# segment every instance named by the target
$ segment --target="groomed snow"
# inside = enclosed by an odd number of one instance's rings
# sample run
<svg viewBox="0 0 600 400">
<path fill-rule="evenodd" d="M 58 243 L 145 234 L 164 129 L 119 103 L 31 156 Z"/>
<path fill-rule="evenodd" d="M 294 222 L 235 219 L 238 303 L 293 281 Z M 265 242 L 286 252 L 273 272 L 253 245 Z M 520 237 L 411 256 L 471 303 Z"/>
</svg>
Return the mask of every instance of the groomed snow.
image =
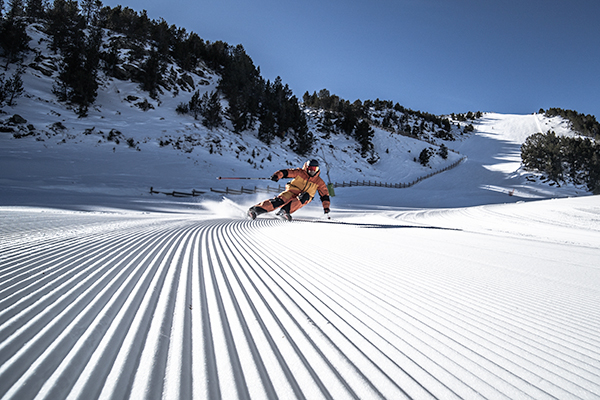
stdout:
<svg viewBox="0 0 600 400">
<path fill-rule="evenodd" d="M 597 398 L 600 394 L 600 313 L 598 308 L 600 269 L 600 204 L 595 196 L 525 203 L 438 210 L 347 211 L 333 222 L 309 217 L 292 223 L 271 219 L 213 218 L 235 207 L 226 201 L 199 210 L 164 213 L 128 211 L 83 212 L 36 208 L 2 207 L 0 309 L 0 391 L 3 399 L 55 398 L 362 398 L 561 398 Z"/>
</svg>

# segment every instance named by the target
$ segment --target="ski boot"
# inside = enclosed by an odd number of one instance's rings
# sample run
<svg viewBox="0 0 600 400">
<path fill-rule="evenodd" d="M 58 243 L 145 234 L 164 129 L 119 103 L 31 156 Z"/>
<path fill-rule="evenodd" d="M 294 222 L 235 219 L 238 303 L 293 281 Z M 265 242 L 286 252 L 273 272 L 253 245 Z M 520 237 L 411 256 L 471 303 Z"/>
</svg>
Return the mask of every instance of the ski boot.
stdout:
<svg viewBox="0 0 600 400">
<path fill-rule="evenodd" d="M 292 221 L 292 217 L 290 213 L 286 210 L 282 208 L 282 209 L 279 210 L 276 215 L 288 221 Z"/>
<path fill-rule="evenodd" d="M 257 212 L 254 209 L 254 207 L 252 207 L 248 210 L 247 214 L 250 219 L 255 220 L 257 216 Z"/>
</svg>

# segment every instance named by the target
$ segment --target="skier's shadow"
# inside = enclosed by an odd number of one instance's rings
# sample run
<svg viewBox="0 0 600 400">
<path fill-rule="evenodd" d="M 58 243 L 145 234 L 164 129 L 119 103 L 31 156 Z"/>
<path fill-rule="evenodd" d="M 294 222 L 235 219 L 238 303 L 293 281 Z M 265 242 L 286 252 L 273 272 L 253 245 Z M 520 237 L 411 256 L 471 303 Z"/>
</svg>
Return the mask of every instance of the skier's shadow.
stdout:
<svg viewBox="0 0 600 400">
<path fill-rule="evenodd" d="M 403 225 L 374 224 L 364 223 L 357 223 L 338 221 L 333 221 L 301 219 L 295 219 L 292 221 L 301 222 L 319 223 L 326 224 L 332 224 L 341 225 L 354 226 L 362 228 L 381 229 L 405 229 L 409 228 L 416 229 L 430 229 L 443 230 L 458 231 L 462 231 L 462 229 L 450 228 L 431 226 L 425 226 Z"/>
</svg>

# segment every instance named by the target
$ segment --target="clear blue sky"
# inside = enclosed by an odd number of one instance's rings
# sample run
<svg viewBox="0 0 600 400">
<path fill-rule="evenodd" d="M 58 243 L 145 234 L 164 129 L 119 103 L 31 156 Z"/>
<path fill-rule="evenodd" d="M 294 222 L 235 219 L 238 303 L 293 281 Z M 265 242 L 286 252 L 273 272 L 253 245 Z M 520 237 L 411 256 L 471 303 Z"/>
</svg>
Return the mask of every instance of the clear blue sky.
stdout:
<svg viewBox="0 0 600 400">
<path fill-rule="evenodd" d="M 282 78 L 299 98 L 307 91 L 311 92 L 325 88 L 347 100 L 385 99 L 397 102 L 406 107 L 436 114 L 476 111 L 525 114 L 552 107 L 571 109 L 600 118 L 600 0 L 386 0 L 354 1 L 332 0 L 174 0 L 170 1 L 126 0 L 104 0 L 103 4 L 109 6 L 123 5 L 138 11 L 147 10 L 150 19 L 164 18 L 168 23 L 196 33 L 202 38 L 211 42 L 221 40 L 233 45 L 242 44 L 265 79 Z"/>
</svg>

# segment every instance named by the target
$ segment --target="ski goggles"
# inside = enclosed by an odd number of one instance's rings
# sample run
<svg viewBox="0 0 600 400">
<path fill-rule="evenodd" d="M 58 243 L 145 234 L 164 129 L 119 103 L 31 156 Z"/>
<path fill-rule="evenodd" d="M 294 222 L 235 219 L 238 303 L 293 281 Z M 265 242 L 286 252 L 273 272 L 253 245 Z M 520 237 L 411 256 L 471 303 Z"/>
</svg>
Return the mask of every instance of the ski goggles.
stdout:
<svg viewBox="0 0 600 400">
<path fill-rule="evenodd" d="M 312 172 L 314 173 L 318 172 L 319 168 L 318 166 L 308 166 L 307 169 L 308 172 Z"/>
</svg>

